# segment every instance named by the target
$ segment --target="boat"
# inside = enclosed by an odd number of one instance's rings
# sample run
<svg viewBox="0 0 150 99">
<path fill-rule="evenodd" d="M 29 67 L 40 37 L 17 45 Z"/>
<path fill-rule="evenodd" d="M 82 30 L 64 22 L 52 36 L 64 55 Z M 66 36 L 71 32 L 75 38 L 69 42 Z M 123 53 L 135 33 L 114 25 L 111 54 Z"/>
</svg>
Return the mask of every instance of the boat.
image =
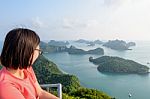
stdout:
<svg viewBox="0 0 150 99">
<path fill-rule="evenodd" d="M 130 92 L 128 95 L 130 98 L 132 96 Z"/>
</svg>

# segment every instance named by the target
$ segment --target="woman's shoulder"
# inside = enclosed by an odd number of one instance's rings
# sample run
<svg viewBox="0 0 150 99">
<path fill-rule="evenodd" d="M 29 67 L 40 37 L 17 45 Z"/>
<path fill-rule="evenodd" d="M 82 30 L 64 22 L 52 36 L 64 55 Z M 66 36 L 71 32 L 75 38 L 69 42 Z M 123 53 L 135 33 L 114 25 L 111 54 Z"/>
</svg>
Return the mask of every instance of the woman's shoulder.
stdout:
<svg viewBox="0 0 150 99">
<path fill-rule="evenodd" d="M 19 90 L 21 89 L 16 85 L 17 84 L 10 82 L 12 81 L 7 80 L 3 80 L 1 81 L 0 82 L 0 91 L 1 89 L 0 95 L 0 99 L 2 98 L 3 99 L 15 99 L 17 97 L 19 99 L 23 99 L 25 98 L 21 95 Z"/>
<path fill-rule="evenodd" d="M 0 71 L 0 90 L 8 89 L 8 88 L 13 86 L 18 87 L 15 85 L 16 84 L 11 81 L 12 80 L 7 79 L 7 78 L 4 73 Z"/>
<path fill-rule="evenodd" d="M 7 70 L 4 66 L 0 71 L 0 84 L 8 84 L 6 83 L 11 84 L 17 85 L 16 84 L 18 85 L 22 83 L 23 81 L 24 83 L 24 79 L 21 79 L 16 77 L 8 71 Z M 25 80 L 26 80 L 26 79 L 25 78 Z"/>
<path fill-rule="evenodd" d="M 0 91 L 2 89 L 13 85 L 13 83 L 12 83 L 8 80 L 1 80 L 0 83 Z"/>
<path fill-rule="evenodd" d="M 3 67 L 0 71 L 0 82 L 5 79 L 5 69 L 7 68 Z"/>
<path fill-rule="evenodd" d="M 5 87 L 13 84 L 13 82 L 11 76 L 10 77 L 9 72 L 8 74 L 5 67 L 3 67 L 0 71 L 0 87 Z"/>
<path fill-rule="evenodd" d="M 0 71 L 0 82 L 5 81 L 17 81 L 16 77 L 14 76 L 8 71 L 7 70 L 4 66 Z"/>
</svg>

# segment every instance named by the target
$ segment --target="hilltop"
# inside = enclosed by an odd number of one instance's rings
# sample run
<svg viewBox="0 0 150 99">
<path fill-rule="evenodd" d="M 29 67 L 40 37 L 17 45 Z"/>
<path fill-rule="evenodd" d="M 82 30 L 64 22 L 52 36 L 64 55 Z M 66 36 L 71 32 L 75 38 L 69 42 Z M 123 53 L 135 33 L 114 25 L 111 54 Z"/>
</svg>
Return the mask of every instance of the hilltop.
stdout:
<svg viewBox="0 0 150 99">
<path fill-rule="evenodd" d="M 98 48 L 86 51 L 82 50 L 84 49 L 79 49 L 73 46 L 69 47 L 71 48 L 68 48 L 67 52 L 70 54 L 95 54 L 104 55 L 104 50 L 102 48 Z"/>
<path fill-rule="evenodd" d="M 104 56 L 94 59 L 91 57 L 90 56 L 89 61 L 94 63 L 94 64 L 98 65 L 97 69 L 99 70 L 97 71 L 103 72 L 118 73 L 130 73 L 141 74 L 145 74 L 149 73 L 149 67 L 146 66 L 138 63 L 134 61 L 121 58 L 117 57 L 105 56 Z"/>
<path fill-rule="evenodd" d="M 74 46 L 70 46 L 70 48 L 66 48 L 68 47 L 64 45 L 67 43 L 64 44 L 64 42 L 61 42 L 62 46 L 60 46 L 60 42 L 57 42 L 58 44 L 57 43 L 56 45 L 56 41 L 51 41 L 51 42 L 55 42 L 55 44 L 53 43 L 54 45 L 47 43 L 41 41 L 40 44 L 40 46 L 44 53 L 53 53 L 68 52 L 70 54 L 96 54 L 103 55 L 104 54 L 104 50 L 102 48 L 98 48 L 86 51 L 82 49 L 79 49 Z"/>
<path fill-rule="evenodd" d="M 132 50 L 130 49 L 129 48 L 129 47 L 137 45 L 133 42 L 126 43 L 125 41 L 121 40 L 109 40 L 109 41 L 103 44 L 103 46 L 116 50 Z"/>
</svg>

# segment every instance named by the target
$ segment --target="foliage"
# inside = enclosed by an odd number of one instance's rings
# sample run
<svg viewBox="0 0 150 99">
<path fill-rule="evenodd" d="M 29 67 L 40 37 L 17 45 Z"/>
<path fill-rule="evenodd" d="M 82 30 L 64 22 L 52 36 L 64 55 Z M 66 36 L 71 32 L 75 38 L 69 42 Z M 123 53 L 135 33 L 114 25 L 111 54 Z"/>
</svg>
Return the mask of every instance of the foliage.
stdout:
<svg viewBox="0 0 150 99">
<path fill-rule="evenodd" d="M 64 45 L 64 46 L 60 46 L 62 44 L 58 42 L 57 43 L 59 43 L 59 44 L 56 44 L 56 45 L 55 44 L 52 44 L 53 41 L 49 42 L 49 43 L 42 42 L 42 41 L 40 42 L 40 46 L 44 53 L 56 53 L 56 52 L 66 52 L 67 49 L 67 47 Z M 56 42 L 55 43 L 56 43 Z"/>
<path fill-rule="evenodd" d="M 57 65 L 47 59 L 43 56 L 40 56 L 34 64 L 33 67 L 34 70 L 38 80 L 40 84 L 48 84 L 61 83 L 63 86 L 63 93 L 62 95 L 63 99 L 111 99 L 111 97 L 104 93 L 100 91 L 94 89 L 90 89 L 82 87 L 81 86 L 79 81 L 77 77 L 73 75 L 65 74 L 64 74 L 58 69 Z M 56 95 L 56 91 L 54 91 L 55 96 Z M 0 67 L 1 69 L 1 65 Z"/>
<path fill-rule="evenodd" d="M 129 60 L 117 57 L 103 56 L 101 57 L 96 59 L 92 59 L 92 57 L 89 58 L 89 61 L 93 62 L 95 64 L 100 65 L 96 68 L 101 72 L 108 72 L 123 73 L 136 73 L 140 74 L 147 73 L 149 72 L 149 68 L 147 66 L 143 65 L 140 64 L 131 60 Z"/>
<path fill-rule="evenodd" d="M 53 62 L 51 62 L 43 56 L 40 56 L 33 66 L 33 68 L 37 77 L 38 80 L 40 84 L 44 84 L 57 83 L 61 83 L 63 86 L 63 91 L 66 92 L 71 92 L 69 91 L 74 90 L 79 87 L 80 87 L 80 84 L 78 78 L 76 76 L 67 74 L 63 74 Z"/>
<path fill-rule="evenodd" d="M 34 69 L 37 76 L 37 78 L 40 82 L 42 84 L 61 83 L 63 86 L 63 99 L 111 99 L 110 96 L 109 96 L 102 92 L 97 90 L 85 88 L 83 88 L 80 84 L 79 80 L 76 76 L 67 74 L 63 74 L 57 67 L 57 65 L 52 62 L 51 62 L 43 56 L 40 56 L 39 58 L 33 66 Z"/>
<path fill-rule="evenodd" d="M 102 48 L 98 48 L 91 50 L 86 51 L 82 49 L 79 49 L 73 46 L 69 47 L 71 48 L 68 48 L 67 52 L 70 54 L 96 54 L 103 55 L 104 54 L 104 50 Z"/>
<path fill-rule="evenodd" d="M 77 89 L 77 90 L 72 92 L 71 95 L 74 96 L 84 99 L 111 99 L 111 97 L 100 91 L 94 89 L 90 89 L 81 87 L 82 88 Z"/>
<path fill-rule="evenodd" d="M 131 46 L 135 46 L 135 43 L 133 42 L 126 43 L 125 41 L 121 40 L 110 40 L 104 44 L 103 45 L 103 46 L 116 50 L 129 50 L 127 49 Z"/>
</svg>

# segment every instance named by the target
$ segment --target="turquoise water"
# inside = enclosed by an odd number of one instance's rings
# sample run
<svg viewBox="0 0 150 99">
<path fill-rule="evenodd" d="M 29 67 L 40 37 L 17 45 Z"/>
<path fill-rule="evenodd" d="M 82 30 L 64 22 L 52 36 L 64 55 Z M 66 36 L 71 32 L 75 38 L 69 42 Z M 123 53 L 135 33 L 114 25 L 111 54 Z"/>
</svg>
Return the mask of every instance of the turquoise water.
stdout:
<svg viewBox="0 0 150 99">
<path fill-rule="evenodd" d="M 100 57 L 100 55 L 69 55 L 69 54 L 65 52 L 65 53 L 45 54 L 44 55 L 58 65 L 61 70 L 67 73 L 76 75 L 79 79 L 82 85 L 89 88 L 93 88 L 101 90 L 118 99 L 150 99 L 150 75 L 146 75 L 128 74 L 129 75 L 113 74 L 110 73 L 104 74 L 97 71 L 97 66 L 89 62 L 88 59 L 91 56 L 95 58 Z M 150 65 L 147 65 L 147 62 L 150 62 L 150 42 L 136 42 L 137 46 L 131 48 L 134 50 L 122 51 L 117 51 L 113 50 L 103 47 L 105 52 L 105 55 L 113 56 L 117 56 L 128 59 L 131 59 L 142 64 L 146 65 L 150 67 Z M 90 47 L 85 44 L 71 43 L 74 45 L 79 48 L 86 49 L 84 50 L 93 49 L 98 47 L 102 47 L 103 46 L 97 45 L 93 47 Z M 128 93 L 132 93 L 132 97 L 128 98 Z M 0 42 L 0 47 L 1 49 L 2 42 Z"/>
<path fill-rule="evenodd" d="M 118 99 L 150 99 L 150 74 L 146 75 L 128 74 L 109 74 L 111 73 L 104 74 L 97 71 L 97 66 L 89 62 L 88 59 L 91 56 L 95 58 L 100 57 L 100 55 L 69 55 L 69 54 L 65 52 L 65 53 L 45 54 L 46 58 L 47 57 L 58 65 L 61 70 L 67 73 L 76 75 L 80 80 L 82 85 L 89 88 L 93 88 L 101 90 Z M 117 56 L 122 57 L 127 59 L 131 59 L 135 61 L 148 66 L 146 62 L 150 62 L 150 42 L 136 42 L 137 46 L 131 48 L 134 50 L 122 51 L 117 51 L 113 50 L 103 47 L 105 51 L 105 55 L 113 56 Z M 86 50 L 96 48 L 99 46 L 101 47 L 103 46 L 97 45 L 93 47 L 90 47 L 85 44 L 71 43 L 74 45 L 79 48 L 85 49 Z M 133 96 L 129 98 L 128 95 L 130 92 L 132 95 Z"/>
</svg>

